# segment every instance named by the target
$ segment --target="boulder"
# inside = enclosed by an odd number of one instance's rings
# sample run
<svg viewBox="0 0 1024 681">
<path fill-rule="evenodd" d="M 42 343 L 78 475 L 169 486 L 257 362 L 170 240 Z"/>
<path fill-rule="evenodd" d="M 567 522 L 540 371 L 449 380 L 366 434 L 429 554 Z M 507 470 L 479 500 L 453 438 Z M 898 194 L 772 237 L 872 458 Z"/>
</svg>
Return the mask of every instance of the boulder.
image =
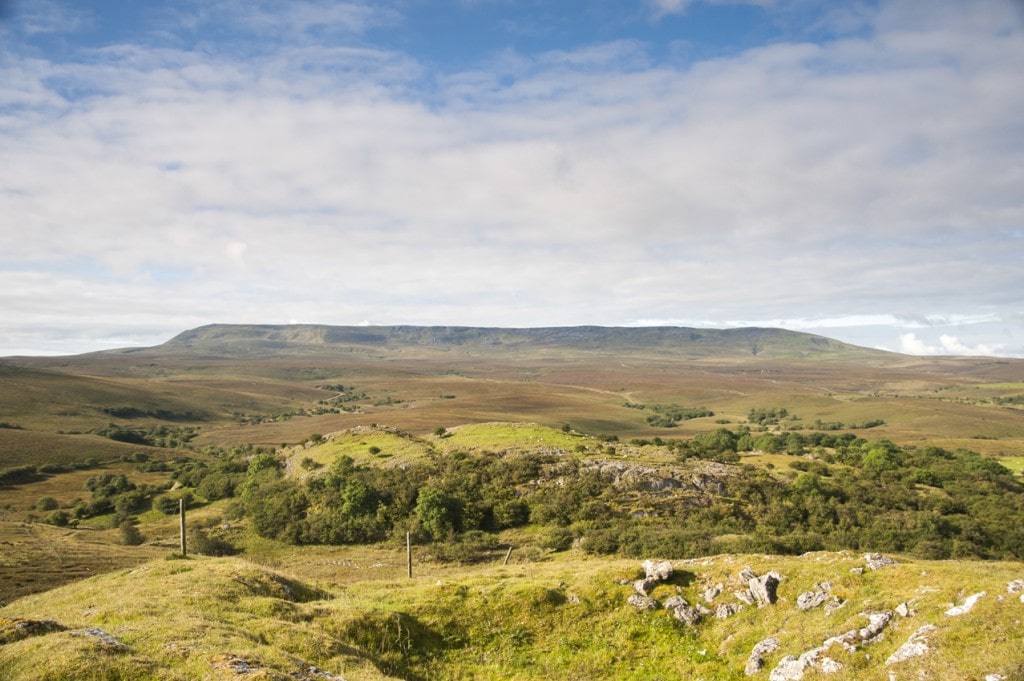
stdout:
<svg viewBox="0 0 1024 681">
<path fill-rule="evenodd" d="M 929 651 L 928 633 L 929 634 L 937 629 L 934 625 L 926 624 L 913 633 L 906 642 L 891 655 L 885 662 L 886 666 L 896 664 L 915 657 L 920 657 Z"/>
<path fill-rule="evenodd" d="M 1009 583 L 1007 587 L 1007 592 L 1012 595 L 1013 594 L 1024 593 L 1024 579 L 1018 579 Z"/>
<path fill-rule="evenodd" d="M 673 567 L 671 561 L 663 561 L 645 560 L 642 564 L 645 574 L 646 579 L 658 582 L 666 581 L 672 577 L 673 571 Z"/>
<path fill-rule="evenodd" d="M 647 596 L 658 583 L 658 581 L 650 578 L 641 579 L 635 580 L 632 585 L 635 591 L 642 596 Z"/>
<path fill-rule="evenodd" d="M 843 607 L 847 602 L 835 596 L 833 596 L 831 600 L 827 602 L 824 609 L 826 616 L 830 616 L 834 612 Z"/>
<path fill-rule="evenodd" d="M 773 571 L 759 577 L 749 579 L 748 586 L 751 594 L 758 607 L 774 604 L 777 599 L 777 588 L 781 580 L 779 575 Z"/>
</svg>

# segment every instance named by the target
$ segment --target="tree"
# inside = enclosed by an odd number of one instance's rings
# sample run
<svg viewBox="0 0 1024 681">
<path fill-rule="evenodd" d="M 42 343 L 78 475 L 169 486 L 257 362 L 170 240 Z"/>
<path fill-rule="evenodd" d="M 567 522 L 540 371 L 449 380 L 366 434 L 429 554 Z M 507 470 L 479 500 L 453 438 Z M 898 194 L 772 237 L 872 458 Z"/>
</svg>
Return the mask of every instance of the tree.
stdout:
<svg viewBox="0 0 1024 681">
<path fill-rule="evenodd" d="M 435 540 L 440 540 L 452 537 L 459 528 L 459 524 L 461 505 L 458 499 L 437 488 L 427 487 L 421 489 L 418 495 L 415 512 L 422 528 Z"/>
</svg>

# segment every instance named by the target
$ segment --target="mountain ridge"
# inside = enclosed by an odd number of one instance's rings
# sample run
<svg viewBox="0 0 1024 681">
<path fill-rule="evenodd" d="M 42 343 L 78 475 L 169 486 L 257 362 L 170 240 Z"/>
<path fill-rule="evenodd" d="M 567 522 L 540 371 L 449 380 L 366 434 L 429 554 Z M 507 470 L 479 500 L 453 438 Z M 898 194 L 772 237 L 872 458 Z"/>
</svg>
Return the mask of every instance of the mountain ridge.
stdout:
<svg viewBox="0 0 1024 681">
<path fill-rule="evenodd" d="M 184 331 L 163 344 L 145 350 L 201 351 L 234 354 L 268 351 L 357 348 L 393 351 L 400 350 L 443 351 L 460 350 L 486 354 L 507 354 L 512 352 L 569 350 L 587 352 L 645 351 L 694 357 L 768 357 L 898 358 L 899 354 L 859 347 L 822 336 L 777 328 L 749 327 L 726 329 L 704 329 L 668 326 L 648 327 L 571 326 L 559 327 L 492 327 L 399 325 L 385 326 L 341 326 L 310 324 L 211 324 Z"/>
</svg>

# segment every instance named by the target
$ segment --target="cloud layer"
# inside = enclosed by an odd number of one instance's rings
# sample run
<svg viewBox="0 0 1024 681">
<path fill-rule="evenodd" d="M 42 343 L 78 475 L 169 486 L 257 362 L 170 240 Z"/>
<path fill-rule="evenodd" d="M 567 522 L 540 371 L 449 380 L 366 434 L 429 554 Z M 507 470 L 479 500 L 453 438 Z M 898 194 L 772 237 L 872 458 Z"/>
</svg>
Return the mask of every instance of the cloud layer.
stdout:
<svg viewBox="0 0 1024 681">
<path fill-rule="evenodd" d="M 232 2 L 167 10 L 164 31 L 59 54 L 31 47 L 30 34 L 81 31 L 90 16 L 49 3 L 29 21 L 8 23 L 0 67 L 0 310 L 0 352 L 79 350 L 132 338 L 146 343 L 202 323 L 307 321 L 520 326 L 641 323 L 645 320 L 700 320 L 712 325 L 778 320 L 791 328 L 861 330 L 860 342 L 918 354 L 1024 354 L 1019 291 L 1024 287 L 1024 118 L 1024 28 L 1011 2 L 936 2 L 924 19 L 916 2 L 883 2 L 856 31 L 825 39 L 793 38 L 694 63 L 655 58 L 653 46 L 634 40 L 601 40 L 571 51 L 497 52 L 471 70 L 439 71 L 419 56 L 371 40 L 372 31 L 402 24 L 399 10 L 360 4 L 290 3 L 282 14 L 267 2 L 251 12 Z M 232 34 L 211 42 L 211 30 L 234 23 Z M 682 11 L 687 3 L 661 3 L 661 12 Z"/>
</svg>

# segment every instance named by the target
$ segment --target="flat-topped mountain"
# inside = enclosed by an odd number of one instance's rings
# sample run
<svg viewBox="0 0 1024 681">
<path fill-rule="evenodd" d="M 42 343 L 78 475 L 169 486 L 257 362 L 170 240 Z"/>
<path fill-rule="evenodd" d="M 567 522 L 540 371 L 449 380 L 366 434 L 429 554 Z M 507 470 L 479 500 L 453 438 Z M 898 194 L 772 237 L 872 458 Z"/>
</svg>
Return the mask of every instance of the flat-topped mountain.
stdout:
<svg viewBox="0 0 1024 681">
<path fill-rule="evenodd" d="M 451 351 L 487 355 L 499 355 L 561 352 L 661 354 L 697 358 L 793 358 L 808 357 L 831 358 L 879 358 L 893 354 L 858 347 L 817 335 L 772 328 L 703 329 L 679 327 L 607 327 L 595 326 L 516 328 L 435 326 L 233 325 L 213 324 L 184 332 L 152 350 L 238 355 L 298 351 L 320 353 L 349 348 L 424 352 Z"/>
</svg>

